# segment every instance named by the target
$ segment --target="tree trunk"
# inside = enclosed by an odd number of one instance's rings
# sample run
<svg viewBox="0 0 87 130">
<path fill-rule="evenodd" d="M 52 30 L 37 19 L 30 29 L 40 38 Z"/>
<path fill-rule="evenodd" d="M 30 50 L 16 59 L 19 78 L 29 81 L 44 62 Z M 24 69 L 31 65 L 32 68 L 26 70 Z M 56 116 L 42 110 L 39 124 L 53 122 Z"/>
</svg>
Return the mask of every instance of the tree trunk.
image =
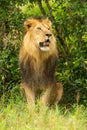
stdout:
<svg viewBox="0 0 87 130">
<path fill-rule="evenodd" d="M 52 9 L 49 3 L 49 0 L 45 0 L 45 2 L 49 10 L 50 14 L 50 19 L 53 23 L 54 19 L 54 16 L 52 14 Z"/>
<path fill-rule="evenodd" d="M 46 13 L 42 5 L 42 0 L 38 0 L 37 2 L 40 9 L 43 15 L 46 16 Z"/>
</svg>

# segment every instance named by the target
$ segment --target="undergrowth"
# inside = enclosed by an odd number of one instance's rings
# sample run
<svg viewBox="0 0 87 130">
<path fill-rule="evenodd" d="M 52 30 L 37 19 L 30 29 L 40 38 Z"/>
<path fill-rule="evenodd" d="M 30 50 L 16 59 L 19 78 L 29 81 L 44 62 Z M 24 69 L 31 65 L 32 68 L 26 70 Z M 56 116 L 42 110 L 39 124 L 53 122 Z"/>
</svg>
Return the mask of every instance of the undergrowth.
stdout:
<svg viewBox="0 0 87 130">
<path fill-rule="evenodd" d="M 86 130 L 87 126 L 87 109 L 85 107 L 77 105 L 73 105 L 71 108 L 67 108 L 63 106 L 56 106 L 55 108 L 51 108 L 44 106 L 40 105 L 39 101 L 34 107 L 30 107 L 27 104 L 27 103 L 19 98 L 18 97 L 17 101 L 11 100 L 8 104 L 4 104 L 3 100 L 2 102 L 1 100 L 0 111 L 0 130 Z"/>
</svg>

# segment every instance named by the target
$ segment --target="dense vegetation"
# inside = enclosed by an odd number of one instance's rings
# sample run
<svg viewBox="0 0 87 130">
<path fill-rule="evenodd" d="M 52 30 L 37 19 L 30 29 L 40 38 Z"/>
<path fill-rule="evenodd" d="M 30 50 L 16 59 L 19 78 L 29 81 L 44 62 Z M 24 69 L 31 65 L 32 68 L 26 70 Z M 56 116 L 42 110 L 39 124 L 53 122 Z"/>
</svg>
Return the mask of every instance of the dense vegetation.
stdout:
<svg viewBox="0 0 87 130">
<path fill-rule="evenodd" d="M 48 17 L 52 20 L 55 36 L 56 34 L 58 48 L 59 52 L 58 67 L 56 74 L 57 78 L 57 81 L 62 82 L 64 86 L 64 95 L 63 97 L 62 104 L 67 104 L 78 103 L 86 105 L 87 103 L 87 4 L 86 0 L 33 0 L 14 0 L 16 1 L 10 0 L 0 0 L 0 98 L 2 98 L 4 102 L 9 101 L 10 98 L 14 98 L 14 99 L 18 96 L 22 97 L 19 89 L 21 77 L 18 65 L 18 54 L 19 48 L 21 43 L 24 30 L 23 29 L 23 23 L 26 18 L 34 16 L 43 16 Z"/>
</svg>

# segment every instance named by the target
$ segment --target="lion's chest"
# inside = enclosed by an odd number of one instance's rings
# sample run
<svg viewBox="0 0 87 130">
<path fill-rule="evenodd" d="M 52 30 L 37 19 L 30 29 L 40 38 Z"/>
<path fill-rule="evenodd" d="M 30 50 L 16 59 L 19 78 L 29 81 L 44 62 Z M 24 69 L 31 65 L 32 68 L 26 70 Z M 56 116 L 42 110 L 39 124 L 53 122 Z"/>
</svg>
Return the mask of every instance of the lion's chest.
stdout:
<svg viewBox="0 0 87 130">
<path fill-rule="evenodd" d="M 29 57 L 26 61 L 26 62 L 25 64 L 21 63 L 21 70 L 22 74 L 23 82 L 25 82 L 31 86 L 39 87 L 43 86 L 42 87 L 46 86 L 50 83 L 53 82 L 54 78 L 55 64 L 55 60 L 51 58 L 49 58 L 43 61 L 41 59 L 38 63 L 33 57 Z"/>
</svg>

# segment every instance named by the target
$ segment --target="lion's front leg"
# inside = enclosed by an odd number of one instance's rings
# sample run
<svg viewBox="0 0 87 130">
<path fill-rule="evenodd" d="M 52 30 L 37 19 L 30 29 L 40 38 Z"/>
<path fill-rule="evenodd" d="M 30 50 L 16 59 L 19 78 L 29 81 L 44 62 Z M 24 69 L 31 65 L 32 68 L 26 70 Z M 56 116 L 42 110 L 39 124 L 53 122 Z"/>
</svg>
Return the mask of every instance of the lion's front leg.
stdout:
<svg viewBox="0 0 87 130">
<path fill-rule="evenodd" d="M 63 93 L 63 85 L 60 83 L 56 83 L 53 87 L 51 86 L 47 88 L 49 89 L 46 89 L 46 91 L 42 98 L 42 101 L 44 105 L 51 105 L 58 104 L 62 97 Z"/>
<path fill-rule="evenodd" d="M 43 96 L 42 97 L 42 104 L 45 105 L 49 105 L 50 101 L 50 96 L 52 89 L 51 87 L 48 87 L 45 92 Z"/>
<path fill-rule="evenodd" d="M 26 84 L 22 84 L 22 88 L 23 87 L 25 91 L 26 97 L 28 104 L 32 106 L 33 105 L 35 105 L 35 91 L 27 85 Z"/>
<path fill-rule="evenodd" d="M 63 94 L 63 87 L 62 83 L 56 83 L 57 92 L 56 90 L 57 96 L 54 98 L 56 98 L 55 102 L 57 105 L 62 98 Z"/>
</svg>

